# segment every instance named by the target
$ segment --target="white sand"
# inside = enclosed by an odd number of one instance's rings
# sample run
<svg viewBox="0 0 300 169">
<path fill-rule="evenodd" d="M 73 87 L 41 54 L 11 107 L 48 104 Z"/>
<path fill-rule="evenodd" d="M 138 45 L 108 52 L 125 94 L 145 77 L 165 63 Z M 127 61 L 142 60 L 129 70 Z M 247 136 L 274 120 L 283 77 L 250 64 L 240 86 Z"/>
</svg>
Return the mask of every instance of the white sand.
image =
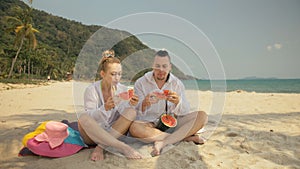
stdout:
<svg viewBox="0 0 300 169">
<path fill-rule="evenodd" d="M 222 119 L 218 127 L 208 141 L 203 145 L 196 145 L 192 143 L 182 142 L 173 148 L 158 157 L 152 157 L 148 154 L 151 150 L 151 145 L 146 145 L 137 149 L 146 157 L 141 160 L 129 160 L 111 153 L 105 153 L 105 161 L 93 162 L 88 159 L 92 149 L 85 149 L 74 155 L 67 157 L 54 159 L 36 156 L 18 157 L 18 153 L 22 146 L 21 140 L 25 134 L 34 130 L 38 123 L 47 120 L 59 120 L 67 119 L 74 122 L 76 118 L 73 101 L 72 88 L 72 82 L 58 82 L 45 86 L 32 87 L 34 86 L 15 85 L 13 89 L 4 84 L 0 84 L 0 168 L 28 168 L 32 169 L 57 168 L 77 169 L 86 168 L 119 168 L 146 169 L 163 168 L 167 169 L 172 168 L 229 168 L 300 168 L 300 94 L 268 94 L 241 92 L 240 93 L 234 92 L 226 93 L 226 99 L 224 107 Z M 211 106 L 213 102 L 212 92 L 200 92 L 201 108 L 211 115 L 215 109 Z"/>
</svg>

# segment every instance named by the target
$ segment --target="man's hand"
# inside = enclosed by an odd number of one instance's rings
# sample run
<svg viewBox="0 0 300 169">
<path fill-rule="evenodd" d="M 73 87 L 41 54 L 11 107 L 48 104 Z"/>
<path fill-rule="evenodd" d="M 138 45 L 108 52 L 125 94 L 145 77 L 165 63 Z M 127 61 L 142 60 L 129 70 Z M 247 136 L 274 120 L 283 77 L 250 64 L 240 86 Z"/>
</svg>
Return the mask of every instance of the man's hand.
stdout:
<svg viewBox="0 0 300 169">
<path fill-rule="evenodd" d="M 177 106 L 177 105 L 179 102 L 180 98 L 177 94 L 176 92 L 170 91 L 169 91 L 167 96 L 167 100 L 173 103 Z"/>
<path fill-rule="evenodd" d="M 151 104 L 154 104 L 158 102 L 158 100 L 154 94 L 150 93 L 151 94 L 148 94 L 145 98 L 142 103 L 142 111 L 144 112 L 145 111 L 147 107 L 151 106 Z"/>
</svg>

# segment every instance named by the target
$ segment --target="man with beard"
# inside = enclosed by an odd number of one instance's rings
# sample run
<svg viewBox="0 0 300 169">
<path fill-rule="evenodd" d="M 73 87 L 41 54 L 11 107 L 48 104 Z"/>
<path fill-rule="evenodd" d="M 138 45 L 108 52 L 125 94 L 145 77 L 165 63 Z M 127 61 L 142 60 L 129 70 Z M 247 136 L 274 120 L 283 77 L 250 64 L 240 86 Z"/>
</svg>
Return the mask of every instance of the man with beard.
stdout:
<svg viewBox="0 0 300 169">
<path fill-rule="evenodd" d="M 166 50 L 159 50 L 155 55 L 153 65 L 153 70 L 147 73 L 136 81 L 134 90 L 138 96 L 140 101 L 137 107 L 138 117 L 137 115 L 137 120 L 132 123 L 130 129 L 130 134 L 142 141 L 147 143 L 154 142 L 154 149 L 151 155 L 159 155 L 162 149 L 167 145 L 176 143 L 183 140 L 186 141 L 192 141 L 197 144 L 203 144 L 205 140 L 197 133 L 207 122 L 207 116 L 205 112 L 199 111 L 191 112 L 190 107 L 185 95 L 185 88 L 182 82 L 175 76 L 171 72 L 172 66 L 170 56 Z M 177 119 L 177 126 L 171 130 L 163 131 L 158 128 L 159 117 L 166 111 L 174 115 Z M 163 91 L 167 91 L 164 95 Z M 158 94 L 162 92 L 162 95 Z"/>
</svg>

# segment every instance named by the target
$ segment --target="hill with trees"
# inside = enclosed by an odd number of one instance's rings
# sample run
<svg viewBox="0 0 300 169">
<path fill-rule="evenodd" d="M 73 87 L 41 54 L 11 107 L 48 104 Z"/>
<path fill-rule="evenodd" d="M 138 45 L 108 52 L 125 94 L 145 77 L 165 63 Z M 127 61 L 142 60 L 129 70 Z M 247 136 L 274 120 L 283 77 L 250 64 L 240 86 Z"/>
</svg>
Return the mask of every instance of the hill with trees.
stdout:
<svg viewBox="0 0 300 169">
<path fill-rule="evenodd" d="M 39 10 L 33 9 L 23 2 L 18 0 L 2 0 L 0 10 L 0 22 L 1 26 L 0 31 L 0 79 L 7 78 L 9 74 L 11 66 L 20 45 L 20 40 L 17 34 L 23 27 L 18 26 L 12 27 L 13 25 L 8 20 L 12 18 L 17 18 L 23 22 L 28 22 L 33 34 L 24 39 L 23 46 L 19 52 L 18 57 L 12 70 L 12 78 L 18 78 L 45 79 L 49 74 L 52 79 L 60 80 L 66 78 L 67 74 L 73 74 L 76 62 L 81 50 L 91 36 L 100 29 L 103 37 L 109 39 L 113 37 L 118 38 L 127 37 L 117 43 L 111 48 L 115 50 L 116 56 L 123 60 L 128 56 L 139 51 L 144 51 L 141 56 L 137 57 L 136 63 L 126 65 L 127 70 L 131 70 L 131 66 L 133 67 L 141 63 L 152 63 L 151 56 L 153 56 L 155 51 L 146 46 L 136 37 L 125 31 L 107 28 L 103 29 L 104 27 L 96 25 L 84 25 L 78 21 L 73 21 L 44 12 Z M 106 44 L 106 41 L 102 41 L 100 47 L 96 48 L 101 56 L 101 50 L 105 50 L 105 48 L 111 44 Z M 182 78 L 187 78 L 178 69 L 174 68 L 173 73 Z M 135 79 L 147 71 L 146 69 L 139 72 L 130 72 L 136 74 Z M 83 78 L 90 79 L 94 77 L 82 74 Z M 36 39 L 37 45 L 33 47 L 34 42 L 32 38 Z M 84 68 L 88 71 L 96 68 Z M 125 74 L 124 78 L 131 79 Z M 29 16 L 29 20 L 24 19 Z"/>
</svg>

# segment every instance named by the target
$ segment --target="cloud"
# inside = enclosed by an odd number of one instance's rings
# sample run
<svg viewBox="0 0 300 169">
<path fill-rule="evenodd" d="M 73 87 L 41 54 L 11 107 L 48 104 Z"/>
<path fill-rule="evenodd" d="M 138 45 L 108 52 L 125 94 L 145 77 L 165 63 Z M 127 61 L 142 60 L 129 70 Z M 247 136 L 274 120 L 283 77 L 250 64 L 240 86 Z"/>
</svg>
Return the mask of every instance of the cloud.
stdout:
<svg viewBox="0 0 300 169">
<path fill-rule="evenodd" d="M 267 45 L 266 49 L 269 51 L 272 51 L 273 49 L 276 50 L 280 50 L 282 48 L 282 44 L 280 43 L 274 43 L 276 44 Z"/>
<path fill-rule="evenodd" d="M 271 51 L 272 50 L 272 46 L 270 45 L 268 45 L 267 48 L 268 51 Z"/>
<path fill-rule="evenodd" d="M 281 49 L 282 47 L 283 46 L 279 43 L 275 43 L 274 46 L 275 49 Z"/>
</svg>

